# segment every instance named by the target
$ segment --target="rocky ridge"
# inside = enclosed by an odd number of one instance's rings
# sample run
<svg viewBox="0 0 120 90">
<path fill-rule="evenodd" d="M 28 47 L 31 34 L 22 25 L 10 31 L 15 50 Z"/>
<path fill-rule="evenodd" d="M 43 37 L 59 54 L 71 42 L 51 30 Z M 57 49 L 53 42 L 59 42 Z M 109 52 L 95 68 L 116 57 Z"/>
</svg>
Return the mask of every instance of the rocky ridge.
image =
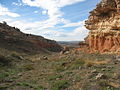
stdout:
<svg viewBox="0 0 120 90">
<path fill-rule="evenodd" d="M 90 12 L 90 14 L 89 19 L 85 22 L 86 24 L 86 28 L 90 30 L 89 34 L 86 40 L 87 44 L 88 43 L 90 50 L 90 52 L 98 52 L 103 53 L 107 52 L 114 53 L 119 53 L 120 51 L 120 0 L 102 0 L 93 11 Z"/>
<path fill-rule="evenodd" d="M 30 34 L 26 34 L 20 31 L 18 28 L 9 26 L 5 21 L 4 23 L 0 23 L 0 47 L 3 47 L 9 49 L 17 49 L 19 51 L 21 50 L 29 52 L 29 51 L 32 52 L 49 52 L 47 51 L 58 52 L 62 50 L 60 49 L 62 49 L 60 45 L 58 45 L 56 41 L 47 39 L 43 38 L 45 37 L 39 36 L 38 36 Z"/>
</svg>

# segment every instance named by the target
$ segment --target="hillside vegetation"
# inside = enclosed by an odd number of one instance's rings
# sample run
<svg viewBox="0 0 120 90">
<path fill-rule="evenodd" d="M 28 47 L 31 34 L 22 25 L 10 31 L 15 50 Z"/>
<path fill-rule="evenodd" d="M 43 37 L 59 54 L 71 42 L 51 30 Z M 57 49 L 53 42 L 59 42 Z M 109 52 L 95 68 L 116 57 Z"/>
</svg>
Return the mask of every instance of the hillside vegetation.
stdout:
<svg viewBox="0 0 120 90">
<path fill-rule="evenodd" d="M 74 52 L 74 50 L 72 50 L 64 54 L 54 53 L 51 55 L 47 54 L 44 56 L 40 55 L 42 54 L 30 55 L 22 54 L 17 52 L 13 52 L 6 50 L 1 49 L 2 53 L 0 53 L 0 90 L 119 90 L 120 88 L 120 57 L 113 55 L 87 54 L 85 53 L 80 51 Z"/>
</svg>

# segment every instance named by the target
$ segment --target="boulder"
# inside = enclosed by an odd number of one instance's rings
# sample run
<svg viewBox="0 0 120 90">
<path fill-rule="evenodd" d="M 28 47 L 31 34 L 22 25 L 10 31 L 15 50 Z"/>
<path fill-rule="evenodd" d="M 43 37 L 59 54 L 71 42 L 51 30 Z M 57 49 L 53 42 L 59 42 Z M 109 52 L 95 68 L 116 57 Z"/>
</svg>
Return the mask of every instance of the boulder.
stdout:
<svg viewBox="0 0 120 90">
<path fill-rule="evenodd" d="M 43 60 L 48 60 L 48 57 L 47 56 L 43 56 Z"/>
<path fill-rule="evenodd" d="M 106 75 L 102 74 L 103 73 L 98 73 L 97 77 L 96 75 L 96 80 L 102 79 L 106 79 Z"/>
</svg>

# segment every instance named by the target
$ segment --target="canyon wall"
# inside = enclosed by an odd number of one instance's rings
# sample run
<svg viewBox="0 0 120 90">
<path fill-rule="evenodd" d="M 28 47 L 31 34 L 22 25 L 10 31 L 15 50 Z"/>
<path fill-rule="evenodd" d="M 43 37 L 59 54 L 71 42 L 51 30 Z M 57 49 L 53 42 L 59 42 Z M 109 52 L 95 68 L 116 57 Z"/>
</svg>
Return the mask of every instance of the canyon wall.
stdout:
<svg viewBox="0 0 120 90">
<path fill-rule="evenodd" d="M 120 51 L 120 0 L 102 0 L 93 11 L 90 12 L 90 15 L 88 19 L 85 23 L 86 28 L 90 30 L 89 34 L 86 40 L 86 43 L 88 43 L 90 50 L 90 52 L 98 52 L 102 53 L 106 52 L 115 53 L 119 53 Z"/>
</svg>

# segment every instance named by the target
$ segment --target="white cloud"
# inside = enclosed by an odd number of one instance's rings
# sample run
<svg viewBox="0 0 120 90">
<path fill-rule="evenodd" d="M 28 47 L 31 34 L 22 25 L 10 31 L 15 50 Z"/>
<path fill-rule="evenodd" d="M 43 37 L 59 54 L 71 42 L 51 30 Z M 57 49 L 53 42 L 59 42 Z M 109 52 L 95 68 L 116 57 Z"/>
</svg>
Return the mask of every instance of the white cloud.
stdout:
<svg viewBox="0 0 120 90">
<path fill-rule="evenodd" d="M 38 13 L 38 11 L 34 11 L 34 13 Z"/>
<path fill-rule="evenodd" d="M 15 2 L 12 2 L 12 6 L 13 5 L 19 6 L 19 4 Z"/>
<path fill-rule="evenodd" d="M 38 7 L 44 9 L 42 13 L 44 14 L 48 14 L 49 18 L 49 19 L 44 22 L 47 22 L 48 24 L 52 22 L 53 23 L 55 24 L 52 24 L 53 26 L 60 23 L 66 24 L 65 23 L 69 21 L 65 19 L 63 21 L 62 15 L 63 17 L 64 13 L 60 11 L 61 8 L 65 6 L 74 4 L 79 2 L 86 1 L 84 0 L 22 0 L 23 3 L 27 5 L 32 6 Z"/>
<path fill-rule="evenodd" d="M 58 16 L 56 17 L 61 16 L 61 14 L 57 5 L 57 2 L 54 0 L 33 0 L 35 1 L 27 0 L 22 0 L 23 2 L 24 3 L 31 6 L 34 6 L 42 8 L 45 10 L 49 11 L 48 12 L 49 17 L 52 18 L 54 16 Z"/>
<path fill-rule="evenodd" d="M 12 5 L 19 6 L 24 6 L 21 1 L 22 0 L 16 0 L 16 2 L 12 2 Z"/>
<path fill-rule="evenodd" d="M 56 16 L 57 14 L 58 17 L 62 16 L 62 11 L 61 13 L 60 8 L 65 6 L 74 4 L 79 2 L 86 1 L 84 0 L 32 0 L 34 1 L 28 0 L 22 0 L 24 4 L 28 5 L 42 8 L 48 11 L 48 13 L 49 17 Z"/>
<path fill-rule="evenodd" d="M 45 26 L 42 27 L 42 26 L 41 22 L 35 21 L 37 22 L 32 23 L 34 22 L 20 21 L 15 21 L 11 19 L 7 18 L 9 19 L 3 19 L 0 21 L 7 21 L 8 24 L 12 26 L 14 26 L 20 28 L 21 31 L 25 33 L 30 33 L 32 34 L 44 36 L 46 38 L 53 39 L 59 41 L 61 40 L 66 41 L 72 40 L 76 41 L 74 40 L 80 40 L 78 41 L 83 40 L 84 40 L 84 38 L 88 35 L 88 31 L 84 26 L 84 21 L 80 21 L 79 23 L 81 22 L 77 28 L 70 32 L 67 31 L 62 28 L 62 27 L 58 29 L 56 28 L 55 30 L 54 28 L 52 29 L 44 28 Z M 46 27 L 48 26 L 47 24 Z"/>
<path fill-rule="evenodd" d="M 59 37 L 52 36 L 51 38 L 54 37 L 56 39 L 54 40 L 61 41 L 84 41 L 84 38 L 87 37 L 88 33 L 88 30 L 84 27 L 79 27 L 74 30 L 68 33 L 63 32 L 65 33 L 59 35 Z"/>
<path fill-rule="evenodd" d="M 0 16 L 4 16 L 7 15 L 11 17 L 19 17 L 20 15 L 16 13 L 11 12 L 8 8 L 5 7 L 0 4 Z"/>
<path fill-rule="evenodd" d="M 18 3 L 14 2 L 11 4 L 17 6 L 22 6 L 22 3 Z"/>
<path fill-rule="evenodd" d="M 47 10 L 46 10 L 42 11 L 43 16 L 45 14 L 47 14 Z"/>
<path fill-rule="evenodd" d="M 70 26 L 77 26 L 78 24 L 78 27 L 71 32 L 67 33 L 68 36 L 64 39 L 68 40 L 78 40 L 76 41 L 81 40 L 83 41 L 86 36 L 87 36 L 89 31 L 85 28 L 84 24 L 86 23 L 84 21 L 86 20 L 82 21 L 81 21 L 75 24 L 76 23 L 67 24 Z M 62 38 L 64 38 L 63 36 Z"/>
<path fill-rule="evenodd" d="M 58 6 L 60 7 L 64 7 L 65 6 L 74 4 L 79 2 L 86 1 L 84 0 L 57 0 L 58 2 Z"/>
<path fill-rule="evenodd" d="M 84 23 L 85 19 L 84 21 L 80 21 L 77 23 L 71 23 L 66 25 L 67 28 L 67 25 L 72 26 L 77 26 L 77 28 L 70 32 L 65 32 L 67 31 L 61 28 L 60 30 L 54 29 L 56 30 L 49 30 L 51 29 L 43 31 L 42 35 L 48 38 L 52 38 L 58 41 L 73 41 L 71 40 L 76 41 L 83 41 L 86 36 L 87 36 L 89 31 L 85 28 Z"/>
<path fill-rule="evenodd" d="M 67 40 L 83 40 L 84 37 L 86 37 L 88 32 L 84 26 L 84 21 L 74 22 L 69 21 L 71 20 L 67 20 L 61 16 L 65 15 L 64 14 L 64 13 L 60 11 L 61 8 L 65 6 L 74 4 L 78 2 L 85 1 L 83 0 L 31 0 L 33 1 L 29 0 L 22 0 L 24 4 L 31 6 L 33 6 L 38 7 L 43 9 L 42 15 L 43 14 L 47 14 L 49 17 L 49 19 L 40 22 L 40 21 L 33 22 L 23 21 L 25 20 L 17 21 L 9 19 L 6 19 L 9 25 L 17 27 L 21 29 L 21 31 L 25 32 L 26 33 L 30 33 L 38 35 L 41 35 L 47 38 L 53 39 L 58 41 L 63 40 L 63 41 L 65 40 L 69 41 Z M 70 32 L 68 32 L 65 30 L 63 29 L 66 27 L 77 27 L 76 29 Z M 59 27 L 55 27 L 55 25 L 60 24 L 62 24 L 60 23 L 64 24 L 63 26 Z M 37 11 L 33 12 L 36 13 L 37 13 Z M 5 21 L 4 19 L 3 21 Z"/>
<path fill-rule="evenodd" d="M 72 23 L 68 23 L 63 26 L 64 27 L 74 27 L 82 25 L 84 25 L 84 21 L 80 21 L 78 22 Z"/>
</svg>

